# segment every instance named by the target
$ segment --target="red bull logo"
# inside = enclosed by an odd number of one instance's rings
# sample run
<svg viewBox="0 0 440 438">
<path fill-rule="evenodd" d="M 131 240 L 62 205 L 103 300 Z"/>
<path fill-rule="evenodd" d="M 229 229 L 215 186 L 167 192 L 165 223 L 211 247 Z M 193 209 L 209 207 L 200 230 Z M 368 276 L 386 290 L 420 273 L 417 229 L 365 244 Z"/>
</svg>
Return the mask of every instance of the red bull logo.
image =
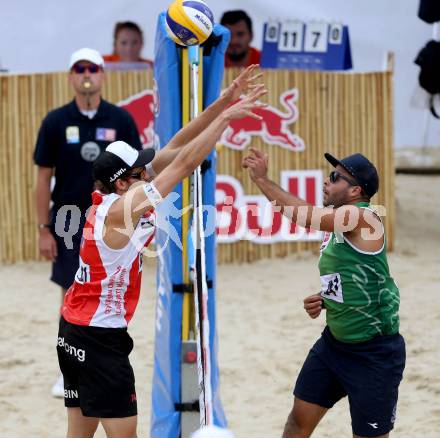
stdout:
<svg viewBox="0 0 440 438">
<path fill-rule="evenodd" d="M 134 120 L 138 130 L 143 148 L 154 147 L 155 140 L 154 123 L 155 116 L 158 112 L 158 104 L 157 95 L 154 90 L 144 90 L 142 92 L 132 96 L 125 100 L 118 103 L 118 105 L 130 113 Z"/>
<path fill-rule="evenodd" d="M 286 112 L 282 112 L 278 109 L 270 105 L 253 111 L 262 117 L 262 120 L 256 120 L 250 117 L 245 117 L 241 119 L 231 121 L 221 138 L 220 143 L 233 149 L 242 150 L 251 142 L 252 136 L 260 136 L 267 144 L 276 145 L 294 151 L 300 151 L 304 150 L 305 146 L 303 139 L 291 131 L 289 126 L 298 119 L 299 112 L 295 102 L 297 102 L 299 91 L 296 88 L 285 91 L 280 97 L 280 102 L 286 110 Z"/>
<path fill-rule="evenodd" d="M 280 208 L 275 208 L 274 204 L 269 202 L 264 195 L 246 195 L 240 181 L 232 176 L 219 174 L 216 179 L 216 201 L 217 243 L 232 243 L 241 240 L 247 240 L 260 244 L 266 244 L 289 241 L 318 241 L 322 239 L 322 233 L 316 230 L 304 228 L 294 223 L 282 214 Z M 322 193 L 323 175 L 321 170 L 287 170 L 280 173 L 280 186 L 288 192 L 305 200 L 312 205 L 322 206 Z"/>
<path fill-rule="evenodd" d="M 292 132 L 289 126 L 298 120 L 299 112 L 296 102 L 299 94 L 298 89 L 294 88 L 286 91 L 280 97 L 280 102 L 287 111 L 283 112 L 277 108 L 270 105 L 258 109 L 254 112 L 261 116 L 263 120 L 258 120 L 248 117 L 231 121 L 221 138 L 220 143 L 233 149 L 242 150 L 248 146 L 253 136 L 260 136 L 264 142 L 282 147 L 292 151 L 301 151 L 306 148 L 303 139 Z M 144 148 L 154 147 L 155 143 L 154 120 L 159 110 L 159 103 L 156 86 L 153 90 L 145 90 L 117 104 L 128 111 L 134 119 Z"/>
</svg>

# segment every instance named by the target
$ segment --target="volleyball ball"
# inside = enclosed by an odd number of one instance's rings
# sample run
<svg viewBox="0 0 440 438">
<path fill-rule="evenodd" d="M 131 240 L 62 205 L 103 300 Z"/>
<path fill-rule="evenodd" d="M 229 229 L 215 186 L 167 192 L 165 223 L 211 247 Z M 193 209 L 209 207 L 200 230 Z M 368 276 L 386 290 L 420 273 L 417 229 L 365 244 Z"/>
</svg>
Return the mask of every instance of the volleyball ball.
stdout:
<svg viewBox="0 0 440 438">
<path fill-rule="evenodd" d="M 184 46 L 188 46 L 202 44 L 209 37 L 213 30 L 214 20 L 213 14 L 205 2 L 200 0 L 175 0 L 168 8 L 166 16 L 166 25 L 168 33 L 172 40 L 178 44 Z"/>
</svg>

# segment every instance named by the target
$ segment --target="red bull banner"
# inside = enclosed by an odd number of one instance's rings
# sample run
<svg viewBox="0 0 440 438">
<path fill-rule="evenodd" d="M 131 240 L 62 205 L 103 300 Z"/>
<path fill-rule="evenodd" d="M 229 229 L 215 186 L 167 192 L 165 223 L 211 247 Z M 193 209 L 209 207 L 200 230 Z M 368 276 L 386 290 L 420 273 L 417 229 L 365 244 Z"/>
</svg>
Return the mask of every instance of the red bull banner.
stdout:
<svg viewBox="0 0 440 438">
<path fill-rule="evenodd" d="M 221 138 L 220 144 L 236 150 L 243 150 L 251 143 L 252 137 L 259 137 L 267 144 L 284 148 L 293 151 L 302 151 L 305 147 L 303 139 L 294 133 L 291 127 L 298 119 L 299 113 L 296 103 L 299 92 L 295 87 L 282 93 L 279 98 L 280 105 L 284 108 L 284 112 L 271 105 L 255 110 L 256 114 L 260 115 L 262 119 L 258 120 L 248 117 L 231 121 Z M 154 116 L 157 110 L 158 101 L 154 90 L 146 90 L 117 103 L 131 114 L 136 124 L 144 148 L 153 147 L 155 143 L 154 124 Z"/>
<path fill-rule="evenodd" d="M 246 195 L 242 185 L 235 175 L 217 174 L 216 191 L 217 222 L 216 231 L 218 243 L 232 243 L 242 240 L 247 240 L 260 244 L 288 241 L 317 241 L 321 239 L 321 233 L 310 229 L 306 230 L 291 223 L 261 195 Z M 248 117 L 231 121 L 221 138 L 220 144 L 234 150 L 243 151 L 256 138 L 268 145 L 285 149 L 294 153 L 305 151 L 305 141 L 293 130 L 300 114 L 297 104 L 299 93 L 298 88 L 291 88 L 279 94 L 279 108 L 270 104 L 255 111 L 261 116 L 261 121 Z M 155 146 L 154 117 L 158 103 L 153 90 L 145 90 L 119 103 L 119 105 L 128 111 L 135 120 L 144 148 Z M 280 174 L 280 183 L 283 188 L 293 194 L 302 198 L 315 205 L 322 205 L 322 188 L 323 178 L 321 170 L 309 170 L 299 171 L 283 170 Z"/>
<path fill-rule="evenodd" d="M 154 117 L 158 110 L 158 100 L 154 91 L 155 90 L 145 90 L 118 103 L 118 105 L 130 113 L 134 120 L 140 136 L 143 148 L 155 147 Z"/>
<path fill-rule="evenodd" d="M 394 239 L 395 205 L 394 197 L 393 104 L 392 88 L 393 73 L 389 72 L 377 72 L 348 74 L 344 73 L 277 69 L 272 70 L 264 69 L 264 76 L 269 92 L 263 100 L 269 105 L 260 109 L 261 121 L 245 119 L 231 123 L 222 136 L 217 158 L 217 174 L 231 177 L 237 181 L 237 199 L 247 205 L 252 197 L 261 195 L 240 164 L 250 145 L 269 154 L 269 177 L 281 185 L 282 171 L 306 171 L 321 170 L 326 175 L 331 168 L 323 158 L 325 151 L 341 157 L 360 152 L 376 164 L 381 178 L 380 190 L 373 203 L 387 206 L 386 228 L 388 248 L 392 250 Z M 11 183 L 0 202 L 0 209 L 4 215 L 4 226 L 0 228 L 0 260 L 8 263 L 39 260 L 38 240 L 35 234 L 37 220 L 33 198 L 28 192 L 35 184 L 35 167 L 32 161 L 35 140 L 42 118 L 53 108 L 64 105 L 71 91 L 66 72 L 26 75 L 4 75 L 0 77 L 1 88 L 3 92 L 0 106 L 5 115 L 0 140 L 7 157 L 0 165 L 5 179 Z M 236 241 L 237 236 L 256 234 L 244 232 L 242 227 L 252 227 L 253 215 L 240 211 L 240 218 L 247 218 L 239 227 L 233 223 L 227 234 L 223 229 L 227 226 L 228 214 L 225 209 L 221 214 L 222 220 L 217 226 L 219 245 L 217 259 L 219 263 L 251 262 L 264 258 L 280 257 L 306 250 L 318 249 L 318 245 L 310 240 L 311 233 L 286 233 L 284 224 L 278 232 L 279 216 L 275 213 L 273 227 L 270 231 L 275 243 L 270 245 L 258 244 L 269 241 L 259 235 L 253 240 Z M 103 87 L 103 98 L 124 108 L 134 117 L 144 147 L 157 147 L 158 141 L 154 127 L 154 115 L 159 111 L 152 71 L 109 71 Z M 229 84 L 238 73 L 238 69 L 225 69 L 224 84 Z M 217 185 L 217 198 L 221 197 L 224 186 L 220 177 L 221 186 Z M 265 222 L 259 217 L 259 226 L 264 229 Z M 226 204 L 225 200 L 217 200 L 218 204 Z"/>
<path fill-rule="evenodd" d="M 262 120 L 257 120 L 250 117 L 245 117 L 241 119 L 231 121 L 221 138 L 220 143 L 233 149 L 243 150 L 251 143 L 252 137 L 260 137 L 267 144 L 281 147 L 293 151 L 301 151 L 305 149 L 304 141 L 291 130 L 291 125 L 297 121 L 299 113 L 296 103 L 298 96 L 298 90 L 294 88 L 283 93 L 279 97 L 280 104 L 284 107 L 284 111 L 280 111 L 278 108 L 271 105 L 257 109 L 254 112 L 260 116 Z"/>
<path fill-rule="evenodd" d="M 259 244 L 301 240 L 308 241 L 322 241 L 322 233 L 318 231 L 300 227 L 290 221 L 263 195 L 246 195 L 239 180 L 229 175 L 218 175 L 216 184 L 217 238 L 217 243 L 232 243 L 242 240 L 248 240 Z M 322 205 L 322 194 L 323 176 L 321 170 L 312 170 L 308 171 L 282 171 L 280 177 L 281 185 L 283 189 L 315 205 Z"/>
</svg>

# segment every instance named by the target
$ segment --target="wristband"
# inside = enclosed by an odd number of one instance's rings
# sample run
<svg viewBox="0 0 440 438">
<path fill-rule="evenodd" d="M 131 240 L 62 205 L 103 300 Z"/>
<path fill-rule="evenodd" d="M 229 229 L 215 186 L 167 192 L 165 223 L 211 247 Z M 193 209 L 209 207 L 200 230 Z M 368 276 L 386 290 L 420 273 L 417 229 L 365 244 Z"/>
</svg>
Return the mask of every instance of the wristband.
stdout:
<svg viewBox="0 0 440 438">
<path fill-rule="evenodd" d="M 149 201 L 153 207 L 155 207 L 163 201 L 163 199 L 161 195 L 155 186 L 152 182 L 143 185 L 143 188 L 146 195 Z"/>
</svg>

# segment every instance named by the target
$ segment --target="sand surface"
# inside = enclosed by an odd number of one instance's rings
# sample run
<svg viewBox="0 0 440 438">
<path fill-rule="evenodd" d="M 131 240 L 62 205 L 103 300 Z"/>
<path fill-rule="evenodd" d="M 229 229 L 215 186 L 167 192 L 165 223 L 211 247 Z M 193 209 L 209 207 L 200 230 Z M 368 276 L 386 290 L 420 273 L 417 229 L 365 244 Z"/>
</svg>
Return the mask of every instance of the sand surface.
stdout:
<svg viewBox="0 0 440 438">
<path fill-rule="evenodd" d="M 230 427 L 238 438 L 279 437 L 293 400 L 291 391 L 298 372 L 309 349 L 323 328 L 323 318 L 311 321 L 302 309 L 303 298 L 319 289 L 316 253 L 303 256 L 236 266 L 220 266 L 218 270 L 218 325 L 222 399 Z M 396 250 L 389 258 L 391 271 L 401 289 L 401 331 L 407 341 L 407 364 L 400 393 L 396 426 L 393 436 L 417 438 L 440 437 L 440 176 L 400 176 L 396 177 L 397 215 Z M 51 398 L 50 389 L 58 373 L 55 346 L 59 292 L 48 280 L 50 268 L 49 263 L 30 263 L 0 267 L 1 296 L 0 319 L 0 437 L 64 437 L 66 429 L 66 414 L 62 400 Z M 145 266 L 141 300 L 129 329 L 135 343 L 131 359 L 137 380 L 139 419 L 138 436 L 149 437 L 150 399 L 154 334 L 155 282 L 155 262 L 149 261 Z M 347 437 L 352 435 L 347 403 L 344 399 L 329 412 L 315 432 L 316 437 Z M 103 429 L 99 428 L 96 437 L 104 437 Z"/>
</svg>

